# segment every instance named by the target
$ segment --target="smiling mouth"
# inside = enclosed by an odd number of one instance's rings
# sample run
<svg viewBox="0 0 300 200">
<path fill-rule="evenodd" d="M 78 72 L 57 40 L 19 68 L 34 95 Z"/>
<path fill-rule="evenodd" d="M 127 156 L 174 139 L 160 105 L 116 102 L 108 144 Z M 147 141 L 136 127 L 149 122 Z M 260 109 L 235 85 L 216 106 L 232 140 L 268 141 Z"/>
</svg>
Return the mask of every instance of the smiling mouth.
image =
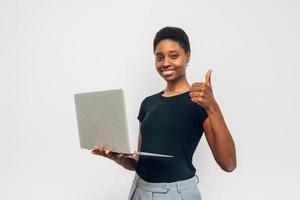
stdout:
<svg viewBox="0 0 300 200">
<path fill-rule="evenodd" d="M 160 70 L 163 76 L 169 76 L 173 74 L 175 70 L 176 69 L 169 69 L 167 70 Z"/>
<path fill-rule="evenodd" d="M 161 71 L 161 72 L 174 71 L 176 69 L 163 69 L 159 71 Z"/>
</svg>

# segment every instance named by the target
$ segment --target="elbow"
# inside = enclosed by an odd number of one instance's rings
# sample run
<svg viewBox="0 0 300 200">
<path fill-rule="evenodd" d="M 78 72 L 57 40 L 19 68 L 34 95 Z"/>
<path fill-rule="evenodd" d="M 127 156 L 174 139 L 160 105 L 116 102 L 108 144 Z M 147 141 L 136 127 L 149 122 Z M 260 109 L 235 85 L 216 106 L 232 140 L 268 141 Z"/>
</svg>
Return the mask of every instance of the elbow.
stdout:
<svg viewBox="0 0 300 200">
<path fill-rule="evenodd" d="M 225 171 L 229 173 L 234 171 L 236 169 L 236 165 L 231 165 L 233 166 L 230 166 L 222 169 Z"/>
<path fill-rule="evenodd" d="M 236 161 L 233 161 L 225 165 L 224 163 L 224 165 L 220 165 L 220 166 L 222 169 L 223 170 L 229 173 L 234 171 L 236 169 L 237 165 Z"/>
</svg>

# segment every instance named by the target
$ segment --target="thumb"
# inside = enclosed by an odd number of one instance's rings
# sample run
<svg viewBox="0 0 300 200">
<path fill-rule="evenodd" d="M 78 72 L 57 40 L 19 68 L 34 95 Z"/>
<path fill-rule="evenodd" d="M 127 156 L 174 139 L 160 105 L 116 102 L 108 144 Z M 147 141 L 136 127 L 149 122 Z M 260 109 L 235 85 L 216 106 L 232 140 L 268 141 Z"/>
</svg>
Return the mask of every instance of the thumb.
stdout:
<svg viewBox="0 0 300 200">
<path fill-rule="evenodd" d="M 211 86 L 211 77 L 212 69 L 209 69 L 206 74 L 205 77 L 205 82 Z"/>
</svg>

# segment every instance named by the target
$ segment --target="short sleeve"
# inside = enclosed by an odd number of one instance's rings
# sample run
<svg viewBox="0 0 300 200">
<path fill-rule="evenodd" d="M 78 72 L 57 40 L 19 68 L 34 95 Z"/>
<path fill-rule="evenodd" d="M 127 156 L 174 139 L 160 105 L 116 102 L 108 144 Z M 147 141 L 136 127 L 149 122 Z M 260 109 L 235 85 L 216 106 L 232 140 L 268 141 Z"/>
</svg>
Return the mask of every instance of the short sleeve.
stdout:
<svg viewBox="0 0 300 200">
<path fill-rule="evenodd" d="M 204 107 L 198 105 L 198 115 L 199 115 L 202 122 L 202 124 L 207 117 L 208 117 L 208 113 L 207 112 L 204 108 Z"/>
<path fill-rule="evenodd" d="M 145 109 L 145 100 L 143 100 L 140 106 L 140 107 L 137 119 L 141 122 L 142 122 L 145 116 L 145 112 L 146 114 Z"/>
</svg>

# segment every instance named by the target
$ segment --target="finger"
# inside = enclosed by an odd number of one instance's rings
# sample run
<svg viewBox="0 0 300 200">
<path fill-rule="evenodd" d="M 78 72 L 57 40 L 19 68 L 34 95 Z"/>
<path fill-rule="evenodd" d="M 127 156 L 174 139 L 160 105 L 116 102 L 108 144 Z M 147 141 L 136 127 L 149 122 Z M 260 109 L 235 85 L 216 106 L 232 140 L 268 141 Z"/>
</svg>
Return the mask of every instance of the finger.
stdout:
<svg viewBox="0 0 300 200">
<path fill-rule="evenodd" d="M 93 154 L 97 154 L 96 150 L 93 149 L 91 152 Z"/>
<path fill-rule="evenodd" d="M 196 87 L 199 85 L 199 82 L 196 82 L 192 84 L 191 87 L 191 88 Z"/>
<path fill-rule="evenodd" d="M 91 150 L 92 153 L 96 153 L 98 150 L 99 149 L 95 148 Z"/>
<path fill-rule="evenodd" d="M 203 98 L 201 97 L 193 97 L 195 98 L 191 98 L 191 101 L 198 104 L 202 104 L 203 102 Z"/>
<path fill-rule="evenodd" d="M 211 75 L 212 71 L 213 70 L 209 69 L 206 74 L 205 77 L 205 81 L 210 87 L 211 85 Z"/>
<path fill-rule="evenodd" d="M 199 102 L 203 102 L 204 98 L 205 97 L 199 96 L 194 96 L 196 97 L 191 97 L 191 100 L 196 103 Z"/>
<path fill-rule="evenodd" d="M 102 150 L 98 149 L 97 148 L 94 152 L 98 154 L 99 155 L 106 156 L 106 155 Z"/>
<path fill-rule="evenodd" d="M 97 154 L 101 154 L 101 148 L 100 150 L 98 145 L 97 144 L 94 148 L 93 150 L 92 148 L 92 152 Z"/>
<path fill-rule="evenodd" d="M 189 93 L 189 96 L 192 98 L 201 96 L 201 92 L 202 94 L 201 90 L 200 92 L 196 91 L 198 92 L 193 92 Z"/>
<path fill-rule="evenodd" d="M 100 151 L 104 151 L 102 150 L 104 149 L 102 144 L 101 143 L 99 147 L 98 145 L 98 148 Z"/>
<path fill-rule="evenodd" d="M 191 88 L 196 87 L 200 87 L 206 83 L 204 82 L 196 82 L 192 84 L 191 87 Z"/>
<path fill-rule="evenodd" d="M 93 151 L 94 154 L 108 158 L 108 156 L 105 152 L 104 150 L 97 149 Z"/>
<path fill-rule="evenodd" d="M 105 154 L 107 158 L 111 159 L 111 152 L 109 150 L 105 150 L 104 153 Z"/>
<path fill-rule="evenodd" d="M 110 151 L 108 150 L 104 150 L 105 154 L 108 155 L 110 154 Z"/>
<path fill-rule="evenodd" d="M 96 149 L 97 150 L 93 150 L 92 153 L 93 154 L 102 156 L 107 157 L 104 153 Z"/>
<path fill-rule="evenodd" d="M 204 89 L 205 89 L 205 83 L 201 82 L 203 83 L 196 83 L 188 90 L 191 92 L 195 92 L 200 91 Z"/>
</svg>

